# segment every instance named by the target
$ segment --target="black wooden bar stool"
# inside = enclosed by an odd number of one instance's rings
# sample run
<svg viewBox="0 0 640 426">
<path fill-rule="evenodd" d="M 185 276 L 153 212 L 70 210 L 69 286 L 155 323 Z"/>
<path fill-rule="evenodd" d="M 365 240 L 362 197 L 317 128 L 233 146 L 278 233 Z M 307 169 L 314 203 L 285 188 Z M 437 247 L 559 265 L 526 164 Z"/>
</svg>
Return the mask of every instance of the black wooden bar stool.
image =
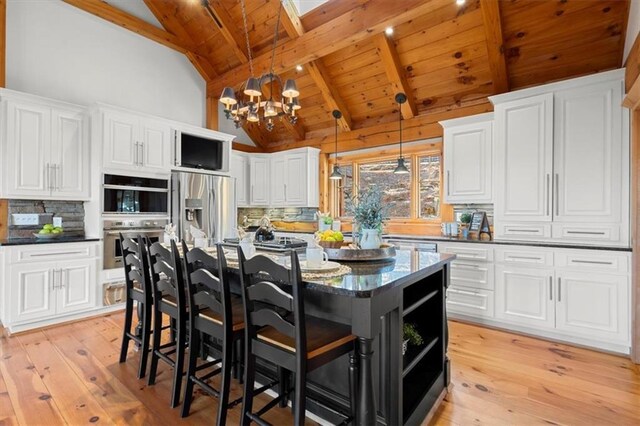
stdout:
<svg viewBox="0 0 640 426">
<path fill-rule="evenodd" d="M 355 336 L 351 335 L 349 326 L 311 316 L 305 315 L 304 307 L 302 279 L 297 254 L 292 250 L 290 254 L 291 266 L 290 270 L 267 257 L 258 255 L 247 260 L 239 247 L 238 253 L 245 312 L 245 373 L 244 394 L 241 425 L 247 425 L 252 421 L 262 425 L 267 423 L 260 416 L 288 397 L 288 392 L 281 392 L 279 397 L 271 401 L 258 411 L 253 413 L 254 383 L 257 357 L 264 359 L 295 374 L 295 397 L 293 402 L 294 424 L 299 426 L 304 424 L 306 400 L 306 373 L 354 350 Z M 350 381 L 355 384 L 356 367 L 351 367 L 350 372 Z M 353 393 L 354 386 L 350 386 L 350 398 L 352 406 L 355 399 Z"/>
<path fill-rule="evenodd" d="M 182 244 L 186 270 L 186 282 L 189 298 L 189 356 L 184 401 L 182 409 L 182 417 L 188 416 L 192 399 L 194 385 L 197 385 L 210 395 L 219 398 L 217 418 L 217 425 L 226 425 L 227 408 L 239 404 L 240 399 L 229 404 L 231 369 L 234 364 L 237 369 L 237 358 L 233 357 L 233 350 L 235 343 L 241 340 L 244 334 L 244 319 L 242 298 L 231 294 L 229 287 L 228 272 L 224 252 L 221 246 L 217 246 L 217 260 L 198 247 L 189 251 L 184 240 Z M 197 365 L 199 352 L 201 345 L 201 333 L 221 341 L 221 358 Z M 221 383 L 219 391 L 215 389 L 206 382 L 217 374 L 221 374 Z M 221 367 L 204 374 L 198 375 L 199 372 L 210 368 L 222 362 Z"/>
<path fill-rule="evenodd" d="M 148 384 L 153 385 L 156 379 L 158 360 L 161 359 L 173 368 L 173 379 L 171 401 L 171 407 L 175 408 L 179 403 L 184 366 L 187 326 L 187 306 L 183 272 L 179 254 L 176 244 L 172 241 L 170 251 L 157 242 L 149 246 L 149 255 L 151 270 L 151 278 L 154 297 L 154 325 L 153 342 L 151 354 L 151 361 Z M 171 321 L 175 323 L 175 339 L 165 344 L 161 344 L 163 315 L 168 315 Z M 174 359 L 169 356 L 175 354 Z"/>
<path fill-rule="evenodd" d="M 137 240 L 125 238 L 120 233 L 120 240 L 125 276 L 126 289 L 125 312 L 125 317 L 119 362 L 122 363 L 126 361 L 129 343 L 132 340 L 140 346 L 140 357 L 138 373 L 138 379 L 145 377 L 150 342 L 152 313 L 152 288 L 146 247 L 142 237 L 138 236 Z M 140 336 L 131 331 L 134 307 L 134 301 L 138 303 L 141 308 L 137 313 L 142 313 L 139 319 L 142 326 Z"/>
</svg>

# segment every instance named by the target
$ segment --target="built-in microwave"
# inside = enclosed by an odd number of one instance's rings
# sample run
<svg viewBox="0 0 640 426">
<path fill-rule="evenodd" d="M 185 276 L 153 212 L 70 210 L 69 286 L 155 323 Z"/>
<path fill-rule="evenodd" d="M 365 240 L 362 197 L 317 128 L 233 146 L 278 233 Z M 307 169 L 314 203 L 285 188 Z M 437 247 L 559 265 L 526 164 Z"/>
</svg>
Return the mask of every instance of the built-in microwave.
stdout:
<svg viewBox="0 0 640 426">
<path fill-rule="evenodd" d="M 108 174 L 104 174 L 103 183 L 103 214 L 110 214 L 137 215 L 156 215 L 169 216 L 169 209 L 170 181 L 166 179 L 147 178 L 139 177 Z"/>
<path fill-rule="evenodd" d="M 225 173 L 229 171 L 229 161 L 231 145 L 234 136 L 218 132 L 200 129 L 183 129 L 181 130 L 175 130 L 174 166 L 178 168 L 187 169 L 197 169 L 203 171 L 208 171 Z"/>
</svg>

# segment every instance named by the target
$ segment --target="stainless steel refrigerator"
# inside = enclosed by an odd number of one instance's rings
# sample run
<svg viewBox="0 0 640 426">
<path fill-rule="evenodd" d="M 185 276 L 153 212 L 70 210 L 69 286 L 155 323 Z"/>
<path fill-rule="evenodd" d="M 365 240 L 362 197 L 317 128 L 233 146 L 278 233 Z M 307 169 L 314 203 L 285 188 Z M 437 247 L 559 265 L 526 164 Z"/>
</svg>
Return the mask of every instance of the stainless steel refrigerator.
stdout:
<svg viewBox="0 0 640 426">
<path fill-rule="evenodd" d="M 193 237 L 190 230 L 192 225 L 205 233 L 210 246 L 225 239 L 235 237 L 237 220 L 236 197 L 236 183 L 234 178 L 197 173 L 185 172 L 173 172 L 171 186 L 171 201 L 172 223 L 177 226 L 178 236 L 189 243 L 193 243 Z"/>
</svg>

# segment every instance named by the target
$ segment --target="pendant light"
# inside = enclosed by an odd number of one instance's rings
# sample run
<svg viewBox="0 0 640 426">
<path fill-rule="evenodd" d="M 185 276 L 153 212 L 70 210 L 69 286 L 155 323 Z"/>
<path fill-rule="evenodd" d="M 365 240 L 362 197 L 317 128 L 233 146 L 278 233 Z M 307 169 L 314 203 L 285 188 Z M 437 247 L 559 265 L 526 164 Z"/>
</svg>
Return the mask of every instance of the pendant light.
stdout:
<svg viewBox="0 0 640 426">
<path fill-rule="evenodd" d="M 341 180 L 343 176 L 340 172 L 339 165 L 337 164 L 338 150 L 337 144 L 338 142 L 338 119 L 342 118 L 342 113 L 338 110 L 333 110 L 332 114 L 335 120 L 335 154 L 336 164 L 334 164 L 332 173 L 329 177 L 329 179 L 334 180 Z"/>
<path fill-rule="evenodd" d="M 409 171 L 405 164 L 405 160 L 402 154 L 402 116 L 401 105 L 407 101 L 407 96 L 403 93 L 399 93 L 395 95 L 395 100 L 398 104 L 399 124 L 399 144 L 400 148 L 399 157 L 397 161 L 397 166 L 394 171 L 395 174 L 408 174 Z"/>
</svg>

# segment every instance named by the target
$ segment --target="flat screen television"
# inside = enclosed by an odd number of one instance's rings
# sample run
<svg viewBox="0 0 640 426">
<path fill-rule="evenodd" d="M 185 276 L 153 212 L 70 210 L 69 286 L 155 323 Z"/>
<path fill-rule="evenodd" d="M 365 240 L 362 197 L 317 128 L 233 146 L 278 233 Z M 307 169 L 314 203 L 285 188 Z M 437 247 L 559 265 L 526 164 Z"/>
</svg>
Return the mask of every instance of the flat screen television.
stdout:
<svg viewBox="0 0 640 426">
<path fill-rule="evenodd" d="M 223 148 L 224 142 L 220 140 L 210 139 L 192 135 L 185 133 L 181 133 L 181 166 L 186 167 L 207 170 L 218 171 L 223 169 Z"/>
</svg>

